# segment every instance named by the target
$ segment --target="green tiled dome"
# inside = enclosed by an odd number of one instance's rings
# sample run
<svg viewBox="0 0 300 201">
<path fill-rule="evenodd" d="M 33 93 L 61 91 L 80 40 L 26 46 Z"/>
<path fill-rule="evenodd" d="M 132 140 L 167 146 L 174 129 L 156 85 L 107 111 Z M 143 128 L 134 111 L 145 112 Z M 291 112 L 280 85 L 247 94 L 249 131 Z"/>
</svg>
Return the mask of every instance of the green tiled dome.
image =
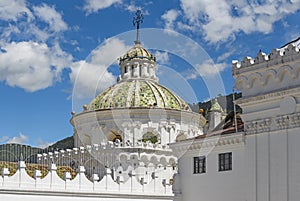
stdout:
<svg viewBox="0 0 300 201">
<path fill-rule="evenodd" d="M 87 110 L 92 111 L 104 109 L 129 108 L 140 107 L 148 108 L 152 107 L 191 111 L 191 110 L 187 103 L 181 99 L 181 98 L 165 87 L 155 82 L 147 80 L 127 80 L 129 81 L 120 82 L 110 87 L 93 99 L 89 105 Z"/>
<path fill-rule="evenodd" d="M 138 44 L 137 43 L 134 47 L 127 51 L 125 55 L 124 56 L 120 58 L 120 62 L 127 61 L 129 61 L 135 58 L 141 59 L 145 59 L 156 62 L 156 57 L 147 50 Z"/>
</svg>

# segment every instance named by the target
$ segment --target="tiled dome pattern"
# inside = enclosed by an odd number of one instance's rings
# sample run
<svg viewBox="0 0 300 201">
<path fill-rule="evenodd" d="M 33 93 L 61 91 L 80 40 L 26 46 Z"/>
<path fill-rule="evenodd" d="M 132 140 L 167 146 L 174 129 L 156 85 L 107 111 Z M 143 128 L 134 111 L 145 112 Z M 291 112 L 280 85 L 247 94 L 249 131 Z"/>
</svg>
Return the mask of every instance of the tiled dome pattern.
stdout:
<svg viewBox="0 0 300 201">
<path fill-rule="evenodd" d="M 120 62 L 129 61 L 136 58 L 141 59 L 145 59 L 156 62 L 156 57 L 147 50 L 138 44 L 137 43 L 134 47 L 127 51 L 125 55 L 122 56 L 124 57 L 120 57 Z"/>
<path fill-rule="evenodd" d="M 93 99 L 89 105 L 87 110 L 92 111 L 104 109 L 129 108 L 139 107 L 140 108 L 149 108 L 153 107 L 170 109 L 191 111 L 191 110 L 187 103 L 168 89 L 161 85 L 155 82 L 147 80 L 129 80 L 125 82 L 120 82 L 110 87 Z"/>
</svg>

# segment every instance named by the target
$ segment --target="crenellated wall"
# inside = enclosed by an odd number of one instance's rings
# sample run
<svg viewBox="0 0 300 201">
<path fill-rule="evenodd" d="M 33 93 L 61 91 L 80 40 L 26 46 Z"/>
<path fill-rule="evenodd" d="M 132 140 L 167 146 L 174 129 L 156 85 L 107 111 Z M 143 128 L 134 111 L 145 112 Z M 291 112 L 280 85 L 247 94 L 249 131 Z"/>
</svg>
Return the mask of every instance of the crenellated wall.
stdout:
<svg viewBox="0 0 300 201">
<path fill-rule="evenodd" d="M 300 54 L 299 50 L 297 46 L 293 44 L 289 44 L 287 47 L 280 49 L 273 49 L 271 53 L 268 55 L 260 51 L 257 55 L 256 58 L 246 57 L 240 62 L 236 61 L 237 60 L 232 61 L 232 73 L 235 80 L 235 88 L 243 93 L 243 97 L 247 97 L 260 94 L 282 90 L 288 88 L 292 88 L 300 84 L 300 80 L 299 76 L 300 68 Z"/>
<path fill-rule="evenodd" d="M 256 57 L 257 58 L 245 57 L 242 62 L 234 61 L 232 63 L 232 72 L 235 79 L 235 88 L 242 92 L 242 98 L 235 102 L 243 109 L 242 117 L 245 124 L 245 129 L 247 133 L 256 133 L 268 131 L 282 130 L 281 120 L 286 118 L 298 125 L 300 108 L 300 51 L 296 44 L 291 43 L 280 49 L 273 49 L 271 53 L 268 55 L 260 51 Z"/>
</svg>

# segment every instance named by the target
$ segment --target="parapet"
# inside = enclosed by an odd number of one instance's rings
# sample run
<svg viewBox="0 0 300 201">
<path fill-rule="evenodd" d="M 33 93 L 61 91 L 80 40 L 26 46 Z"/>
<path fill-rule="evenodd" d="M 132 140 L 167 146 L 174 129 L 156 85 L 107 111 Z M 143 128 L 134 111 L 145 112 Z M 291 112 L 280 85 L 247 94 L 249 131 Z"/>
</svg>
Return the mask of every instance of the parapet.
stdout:
<svg viewBox="0 0 300 201">
<path fill-rule="evenodd" d="M 288 88 L 299 87 L 300 57 L 300 53 L 299 48 L 295 43 L 291 43 L 286 46 L 282 48 L 278 49 L 273 49 L 271 53 L 267 55 L 261 51 L 259 51 L 256 57 L 252 58 L 247 56 L 242 61 L 232 60 L 232 73 L 235 80 L 235 89 L 242 92 L 243 97 L 248 97 L 265 94 L 272 92 L 280 91 Z"/>
<path fill-rule="evenodd" d="M 89 197 L 94 196 L 102 197 L 98 194 L 113 194 L 115 197 L 125 195 L 136 196 L 151 196 L 157 197 L 157 196 L 169 198 L 173 196 L 171 184 L 165 179 L 158 178 L 154 176 L 152 177 L 152 181 L 148 183 L 144 183 L 142 178 L 138 178 L 132 170 L 129 175 L 130 179 L 126 181 L 119 179 L 113 180 L 111 169 L 106 168 L 104 177 L 99 181 L 98 175 L 94 174 L 90 181 L 85 175 L 85 169 L 83 166 L 79 166 L 78 173 L 74 179 L 71 179 L 70 172 L 65 172 L 63 178 L 59 177 L 56 171 L 57 169 L 55 164 L 50 164 L 49 169 L 49 173 L 43 178 L 41 178 L 41 173 L 37 169 L 34 174 L 34 178 L 30 177 L 25 170 L 26 166 L 25 161 L 19 161 L 18 170 L 14 175 L 10 176 L 7 168 L 3 168 L 1 171 L 0 184 L 0 191 L 11 191 L 20 192 L 24 191 L 29 192 L 35 192 L 32 194 L 36 194 L 40 192 L 50 192 L 54 195 L 58 193 L 73 193 L 73 197 L 77 194 L 82 194 L 79 196 L 85 196 Z M 155 171 L 151 174 L 155 175 Z"/>
<path fill-rule="evenodd" d="M 299 60 L 300 58 L 299 48 L 295 45 L 290 43 L 287 47 L 279 49 L 273 49 L 271 53 L 269 54 L 268 55 L 261 51 L 260 50 L 255 58 L 252 58 L 248 56 L 247 56 L 241 61 L 233 60 L 232 63 L 232 68 L 233 76 L 237 76 L 238 74 L 246 72 L 253 69 L 253 67 L 260 67 L 260 68 L 265 67 L 274 66 L 272 65 L 287 63 L 292 61 Z M 247 68 L 248 67 L 252 67 L 251 69 Z"/>
</svg>

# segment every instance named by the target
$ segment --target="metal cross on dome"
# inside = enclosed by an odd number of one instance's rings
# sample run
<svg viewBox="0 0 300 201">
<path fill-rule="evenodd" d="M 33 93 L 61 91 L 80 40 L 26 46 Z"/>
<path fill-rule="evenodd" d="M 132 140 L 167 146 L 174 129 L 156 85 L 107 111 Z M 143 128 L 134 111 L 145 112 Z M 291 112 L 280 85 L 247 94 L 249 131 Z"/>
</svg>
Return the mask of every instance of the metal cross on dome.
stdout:
<svg viewBox="0 0 300 201">
<path fill-rule="evenodd" d="M 133 25 L 136 26 L 137 30 L 136 35 L 136 39 L 135 44 L 140 44 L 140 40 L 139 36 L 140 38 L 139 34 L 140 24 L 143 23 L 144 16 L 143 15 L 141 11 L 142 10 L 137 10 L 136 12 L 136 16 L 133 17 Z"/>
</svg>

